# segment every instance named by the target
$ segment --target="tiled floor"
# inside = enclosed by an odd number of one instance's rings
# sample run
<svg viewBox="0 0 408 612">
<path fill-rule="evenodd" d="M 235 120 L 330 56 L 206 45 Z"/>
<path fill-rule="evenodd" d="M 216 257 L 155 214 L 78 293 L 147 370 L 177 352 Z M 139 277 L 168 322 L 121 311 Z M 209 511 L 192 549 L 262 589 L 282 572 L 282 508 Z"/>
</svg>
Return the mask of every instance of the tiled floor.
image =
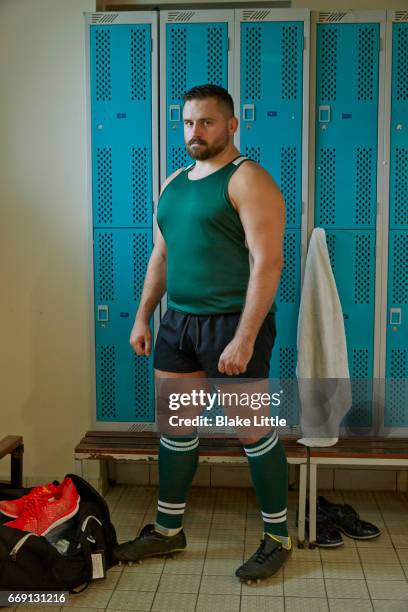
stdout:
<svg viewBox="0 0 408 612">
<path fill-rule="evenodd" d="M 354 541 L 344 536 L 345 546 L 332 550 L 294 548 L 292 556 L 278 575 L 256 586 L 241 585 L 234 575 L 234 569 L 258 547 L 262 527 L 253 491 L 246 489 L 197 489 L 192 490 L 185 518 L 188 550 L 172 559 L 150 559 L 139 565 L 111 568 L 105 581 L 96 583 L 83 593 L 70 598 L 69 610 L 90 610 L 176 612 L 408 612 L 408 494 L 327 492 L 329 500 L 351 503 L 364 519 L 374 522 L 383 529 L 383 534 L 375 541 Z M 132 538 L 145 523 L 155 521 L 157 491 L 156 487 L 114 486 L 106 496 L 120 542 Z M 291 534 L 295 535 L 296 494 L 291 494 L 289 516 Z M 47 607 L 48 611 L 60 609 Z"/>
</svg>

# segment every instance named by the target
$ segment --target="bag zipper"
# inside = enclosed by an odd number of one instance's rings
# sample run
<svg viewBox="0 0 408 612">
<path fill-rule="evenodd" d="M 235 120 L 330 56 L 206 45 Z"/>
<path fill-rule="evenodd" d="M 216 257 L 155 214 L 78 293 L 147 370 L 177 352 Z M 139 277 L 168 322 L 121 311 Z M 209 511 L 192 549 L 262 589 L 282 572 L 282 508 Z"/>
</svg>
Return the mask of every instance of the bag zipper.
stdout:
<svg viewBox="0 0 408 612">
<path fill-rule="evenodd" d="M 101 527 L 102 525 L 102 523 L 96 516 L 92 515 L 88 515 L 84 521 L 83 521 L 81 529 L 84 533 L 87 524 L 89 520 L 89 519 L 93 518 L 94 519 L 98 522 Z"/>
<path fill-rule="evenodd" d="M 14 562 L 16 561 L 16 556 L 19 550 L 24 544 L 27 539 L 32 536 L 36 536 L 38 535 L 32 532 L 29 532 L 21 538 L 17 542 L 12 549 L 9 554 Z"/>
</svg>

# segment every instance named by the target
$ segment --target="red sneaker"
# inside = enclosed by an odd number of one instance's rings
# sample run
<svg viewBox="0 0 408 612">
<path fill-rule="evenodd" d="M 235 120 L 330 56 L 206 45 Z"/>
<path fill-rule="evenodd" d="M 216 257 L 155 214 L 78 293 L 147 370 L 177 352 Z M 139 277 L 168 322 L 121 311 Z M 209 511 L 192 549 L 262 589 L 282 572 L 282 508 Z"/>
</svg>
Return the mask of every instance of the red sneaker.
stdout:
<svg viewBox="0 0 408 612">
<path fill-rule="evenodd" d="M 34 488 L 27 494 L 15 500 L 6 500 L 0 501 L 0 512 L 9 517 L 14 518 L 20 516 L 28 499 L 43 497 L 46 499 L 51 499 L 58 496 L 61 489 L 61 485 L 56 486 L 52 483 L 42 485 Z"/>
<path fill-rule="evenodd" d="M 47 497 L 33 497 L 27 500 L 23 511 L 20 517 L 12 521 L 5 523 L 7 526 L 34 533 L 38 535 L 45 535 L 55 527 L 67 521 L 76 514 L 79 506 L 80 497 L 71 479 L 66 477 L 61 485 L 61 492 L 59 497 L 53 501 L 49 502 Z"/>
</svg>

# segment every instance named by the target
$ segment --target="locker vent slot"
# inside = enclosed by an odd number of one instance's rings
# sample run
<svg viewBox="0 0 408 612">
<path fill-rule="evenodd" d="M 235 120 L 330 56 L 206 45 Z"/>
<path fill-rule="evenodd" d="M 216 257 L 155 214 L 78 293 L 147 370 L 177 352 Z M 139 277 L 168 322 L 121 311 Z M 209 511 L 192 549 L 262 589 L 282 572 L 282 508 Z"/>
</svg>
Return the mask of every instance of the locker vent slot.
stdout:
<svg viewBox="0 0 408 612">
<path fill-rule="evenodd" d="M 98 223 L 108 224 L 112 222 L 112 149 L 108 147 L 97 149 L 97 211 Z"/>
<path fill-rule="evenodd" d="M 367 234 L 356 235 L 355 248 L 355 267 L 354 290 L 354 304 L 370 304 L 370 268 L 371 258 L 370 254 L 371 240 L 371 236 Z"/>
<path fill-rule="evenodd" d="M 106 29 L 96 30 L 95 46 L 96 66 L 96 100 L 102 102 L 111 101 L 111 35 L 109 30 Z"/>
<path fill-rule="evenodd" d="M 94 13 L 91 17 L 91 23 L 94 24 L 107 24 L 112 23 L 118 18 L 119 14 L 117 13 L 113 13 L 109 14 L 105 13 Z"/>
<path fill-rule="evenodd" d="M 248 100 L 260 100 L 261 94 L 261 44 L 262 32 L 260 26 L 248 26 L 245 31 L 245 98 Z"/>
<path fill-rule="evenodd" d="M 393 208 L 394 217 L 393 222 L 394 224 L 403 225 L 408 225 L 408 148 L 395 148 L 395 200 Z M 408 80 L 407 82 L 407 89 L 408 87 Z"/>
<path fill-rule="evenodd" d="M 286 379 L 291 379 L 295 372 L 295 349 L 290 347 L 280 347 L 279 374 L 280 378 Z M 292 384 L 288 387 L 293 386 Z"/>
<path fill-rule="evenodd" d="M 408 267 L 407 263 L 408 259 L 408 232 L 404 232 L 394 236 L 393 249 L 393 264 L 392 287 L 392 303 L 398 305 L 406 305 L 408 302 Z"/>
<path fill-rule="evenodd" d="M 102 418 L 114 418 L 116 415 L 116 383 L 115 360 L 115 346 L 102 345 L 100 349 L 100 383 L 102 408 Z"/>
<path fill-rule="evenodd" d="M 281 188 L 284 198 L 286 206 L 286 217 L 287 223 L 295 224 L 296 220 L 296 179 L 297 157 L 296 147 L 281 147 Z"/>
<path fill-rule="evenodd" d="M 172 172 L 181 167 L 189 165 L 190 161 L 187 153 L 184 147 L 172 147 L 171 152 L 171 170 Z"/>
<path fill-rule="evenodd" d="M 398 101 L 403 101 L 408 99 L 408 27 L 401 27 L 398 28 L 397 43 L 397 59 L 396 64 L 397 86 L 397 91 L 396 93 Z"/>
<path fill-rule="evenodd" d="M 148 244 L 148 238 L 146 233 L 138 232 L 133 234 L 133 298 L 135 301 L 139 301 L 142 293 L 144 278 L 147 266 L 148 256 L 149 251 Z"/>
<path fill-rule="evenodd" d="M 139 100 L 146 100 L 146 95 L 147 73 L 146 67 L 147 49 L 147 38 L 146 31 L 139 28 L 135 30 L 131 29 L 131 97 L 132 101 Z"/>
<path fill-rule="evenodd" d="M 186 79 L 186 68 L 187 46 L 187 32 L 186 28 L 175 27 L 171 29 L 171 98 L 174 100 L 180 100 L 187 90 Z"/>
<path fill-rule="evenodd" d="M 297 98 L 298 83 L 297 79 L 298 69 L 297 38 L 298 28 L 295 26 L 283 26 L 282 31 L 282 51 L 283 57 L 281 65 L 281 76 L 282 98 L 284 100 L 296 100 Z"/>
<path fill-rule="evenodd" d="M 133 191 L 132 195 L 133 201 L 133 224 L 148 224 L 147 195 L 147 151 L 146 147 L 140 147 L 138 148 L 132 147 L 132 185 Z"/>
<path fill-rule="evenodd" d="M 246 146 L 245 149 L 245 156 L 250 158 L 250 159 L 255 161 L 259 163 L 261 163 L 261 151 L 259 146 Z"/>
<path fill-rule="evenodd" d="M 207 82 L 221 86 L 223 85 L 222 74 L 223 40 L 223 31 L 222 26 L 207 27 L 207 47 L 208 51 L 207 56 Z"/>
<path fill-rule="evenodd" d="M 373 100 L 374 72 L 374 28 L 372 25 L 371 27 L 359 28 L 358 33 L 358 95 L 358 100 Z"/>
<path fill-rule="evenodd" d="M 242 20 L 243 22 L 254 21 L 259 21 L 266 20 L 272 11 L 268 10 L 243 10 L 242 16 Z"/>
<path fill-rule="evenodd" d="M 327 234 L 326 232 L 326 242 L 327 244 L 330 261 L 331 266 L 334 276 L 335 274 L 335 264 L 336 260 L 335 253 L 335 246 L 336 244 L 335 239 L 335 235 L 333 234 Z"/>
<path fill-rule="evenodd" d="M 346 12 L 319 12 L 318 17 L 318 22 L 339 22 L 343 21 L 347 14 Z"/>
<path fill-rule="evenodd" d="M 372 149 L 361 148 L 357 147 L 356 174 L 356 214 L 355 221 L 357 225 L 369 225 L 371 220 L 371 190 L 373 171 L 373 158 Z"/>
<path fill-rule="evenodd" d="M 195 13 L 194 11 L 177 11 L 175 12 L 169 12 L 168 15 L 168 22 L 185 22 L 189 21 L 194 17 Z"/>
<path fill-rule="evenodd" d="M 135 396 L 134 400 L 135 412 L 135 418 L 139 420 L 148 420 L 152 418 L 150 403 L 150 389 L 149 370 L 150 360 L 145 357 L 142 358 L 134 353 L 134 378 Z"/>
<path fill-rule="evenodd" d="M 295 284 L 296 272 L 295 268 L 296 254 L 296 236 L 294 232 L 285 232 L 284 243 L 284 257 L 285 265 L 283 270 L 279 288 L 280 292 L 280 302 L 289 303 L 295 303 Z"/>
<path fill-rule="evenodd" d="M 393 22 L 394 21 L 408 22 L 408 11 L 395 11 L 393 18 Z"/>
<path fill-rule="evenodd" d="M 391 352 L 391 379 L 389 383 L 389 390 L 387 410 L 388 414 L 388 418 L 394 426 L 407 426 L 407 421 L 406 407 L 408 404 L 408 386 L 406 380 L 408 372 L 407 361 L 407 349 L 393 349 Z"/>
<path fill-rule="evenodd" d="M 368 374 L 369 353 L 368 349 L 354 349 L 352 354 L 351 375 L 352 379 L 351 383 L 352 395 L 352 407 L 350 411 L 347 415 L 347 425 L 352 426 L 361 426 L 368 425 L 371 421 L 371 405 L 368 401 L 370 393 Z"/>
<path fill-rule="evenodd" d="M 154 423 L 134 423 L 129 427 L 128 427 L 127 431 L 139 432 L 144 431 L 154 431 Z"/>
<path fill-rule="evenodd" d="M 319 171 L 320 180 L 321 208 L 320 213 L 321 223 L 325 225 L 335 224 L 335 202 L 336 180 L 336 148 L 322 148 L 320 151 L 320 158 L 319 162 L 320 172 Z"/>
<path fill-rule="evenodd" d="M 100 233 L 98 236 L 99 271 L 99 302 L 114 302 L 114 265 L 113 242 L 113 233 Z"/>
<path fill-rule="evenodd" d="M 321 46 L 322 61 L 321 64 L 321 80 L 320 84 L 321 90 L 319 98 L 323 101 L 335 101 L 337 93 L 337 68 L 338 46 L 338 28 L 323 28 Z"/>
</svg>

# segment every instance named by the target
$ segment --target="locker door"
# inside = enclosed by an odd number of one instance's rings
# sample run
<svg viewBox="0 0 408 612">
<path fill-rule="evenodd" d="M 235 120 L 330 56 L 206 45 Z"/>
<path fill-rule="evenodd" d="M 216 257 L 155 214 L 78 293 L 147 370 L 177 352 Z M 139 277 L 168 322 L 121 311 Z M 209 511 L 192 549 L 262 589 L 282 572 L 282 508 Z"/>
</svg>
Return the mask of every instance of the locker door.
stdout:
<svg viewBox="0 0 408 612">
<path fill-rule="evenodd" d="M 157 16 L 152 13 L 98 13 L 87 15 L 88 74 L 92 208 L 93 218 L 94 294 L 96 397 L 96 421 L 118 423 L 127 428 L 126 422 L 154 421 L 153 359 L 137 357 L 129 344 L 129 336 L 140 297 L 147 265 L 153 242 L 153 199 L 157 197 L 158 168 L 157 157 L 157 100 L 156 83 L 157 55 L 154 51 L 154 44 L 157 50 Z"/>
<path fill-rule="evenodd" d="M 266 168 L 271 174 L 282 191 L 286 207 L 286 229 L 284 243 L 284 254 L 285 264 L 275 301 L 277 305 L 277 336 L 272 353 L 270 377 L 281 381 L 284 397 L 279 414 L 291 425 L 297 424 L 299 408 L 297 392 L 294 385 L 297 357 L 297 329 L 301 284 L 302 234 L 307 228 L 302 226 L 302 204 L 307 198 L 307 154 L 307 110 L 304 100 L 308 98 L 308 75 L 304 75 L 307 53 L 304 48 L 304 41 L 309 35 L 309 11 L 280 11 L 275 9 L 262 11 L 250 10 L 236 11 L 237 65 L 239 69 L 239 82 L 235 88 L 239 93 L 240 151 Z"/>
<path fill-rule="evenodd" d="M 377 192 L 378 91 L 379 76 L 380 23 L 340 23 L 336 24 L 318 23 L 316 46 L 316 143 L 315 226 L 336 229 L 375 229 Z"/>
<path fill-rule="evenodd" d="M 325 228 L 331 263 L 343 311 L 353 398 L 352 408 L 342 424 L 350 427 L 365 428 L 373 426 L 373 380 L 375 368 L 375 346 L 378 341 L 375 337 L 376 276 L 377 234 L 377 202 L 379 187 L 378 164 L 379 122 L 380 38 L 382 11 L 355 14 L 351 13 L 324 15 L 316 26 L 316 101 L 315 124 L 315 197 L 314 226 Z"/>
<path fill-rule="evenodd" d="M 389 15 L 391 35 L 389 42 L 391 49 L 391 68 L 390 89 L 387 93 L 390 97 L 390 133 L 389 196 L 388 269 L 385 372 L 386 384 L 384 426 L 395 428 L 408 428 L 408 422 L 408 206 L 408 19 L 396 23 L 397 15 L 390 11 Z"/>
<path fill-rule="evenodd" d="M 185 150 L 183 132 L 182 109 L 182 100 L 184 93 L 194 86 L 209 83 L 215 84 L 231 90 L 232 81 L 231 68 L 231 44 L 233 33 L 233 11 L 161 11 L 161 116 L 163 133 L 161 166 L 162 172 L 161 181 L 178 168 L 193 162 Z"/>
<path fill-rule="evenodd" d="M 137 357 L 129 343 L 129 333 L 140 298 L 145 273 L 151 250 L 152 230 L 148 229 L 94 229 L 95 298 L 97 419 L 103 421 L 154 421 L 153 386 L 153 366 L 151 358 Z"/>
</svg>

